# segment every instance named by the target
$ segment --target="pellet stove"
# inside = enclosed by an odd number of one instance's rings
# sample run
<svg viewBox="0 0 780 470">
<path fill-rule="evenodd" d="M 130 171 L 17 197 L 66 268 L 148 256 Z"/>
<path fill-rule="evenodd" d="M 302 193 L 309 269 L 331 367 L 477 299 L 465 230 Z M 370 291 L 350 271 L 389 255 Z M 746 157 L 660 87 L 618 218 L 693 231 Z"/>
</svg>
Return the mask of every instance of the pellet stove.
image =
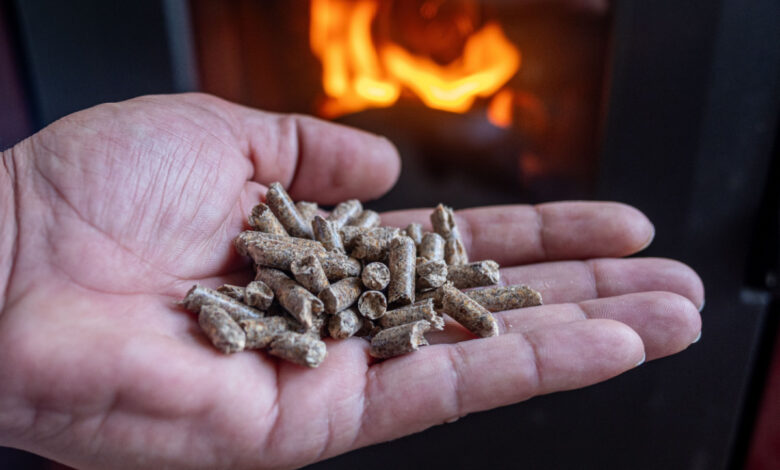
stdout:
<svg viewBox="0 0 780 470">
<path fill-rule="evenodd" d="M 147 93 L 200 90 L 271 111 L 308 113 L 386 135 L 399 147 L 405 169 L 396 188 L 367 207 L 384 210 L 448 202 L 456 208 L 499 203 L 532 203 L 571 198 L 619 200 L 639 207 L 657 225 L 654 244 L 643 255 L 677 258 L 701 273 L 707 293 L 702 340 L 684 353 L 654 362 L 602 384 L 473 415 L 410 437 L 360 450 L 314 465 L 310 468 L 448 468 L 713 469 L 740 468 L 745 459 L 777 328 L 778 214 L 780 75 L 780 5 L 774 0 L 661 1 L 554 0 L 304 0 L 284 1 L 140 0 L 134 2 L 3 0 L 0 5 L 17 74 L 27 99 L 18 111 L 30 115 L 31 131 L 79 108 Z"/>
</svg>

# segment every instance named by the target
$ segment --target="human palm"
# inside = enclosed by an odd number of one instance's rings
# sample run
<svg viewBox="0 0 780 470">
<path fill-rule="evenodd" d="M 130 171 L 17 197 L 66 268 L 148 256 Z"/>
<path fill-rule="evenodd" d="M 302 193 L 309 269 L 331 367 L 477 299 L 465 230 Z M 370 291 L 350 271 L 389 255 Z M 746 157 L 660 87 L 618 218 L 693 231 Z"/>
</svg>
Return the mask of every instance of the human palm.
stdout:
<svg viewBox="0 0 780 470">
<path fill-rule="evenodd" d="M 395 149 L 383 138 L 308 118 L 262 113 L 202 95 L 148 97 L 88 109 L 59 121 L 2 155 L 14 179 L 17 233 L 14 255 L 0 261 L 12 267 L 0 307 L 0 444 L 20 447 L 82 468 L 231 467 L 293 467 L 414 432 L 477 411 L 528 399 L 534 395 L 586 386 L 631 369 L 641 361 L 679 352 L 693 342 L 700 330 L 701 283 L 695 273 L 681 263 L 659 259 L 614 259 L 640 250 L 652 239 L 652 225 L 634 209 L 614 203 L 570 203 L 465 210 L 457 215 L 471 257 L 497 260 L 506 283 L 527 283 L 541 291 L 547 305 L 496 314 L 502 336 L 477 340 L 455 324 L 429 337 L 434 344 L 410 355 L 374 363 L 363 340 L 327 341 L 328 355 L 321 367 L 311 370 L 277 360 L 259 351 L 224 356 L 209 346 L 192 317 L 174 304 L 195 282 L 211 286 L 250 280 L 250 266 L 233 251 L 231 240 L 244 228 L 244 218 L 272 181 L 281 180 L 293 197 L 328 204 L 352 197 L 371 199 L 390 188 L 400 169 Z M 428 209 L 384 214 L 383 221 L 397 225 L 426 220 Z"/>
</svg>

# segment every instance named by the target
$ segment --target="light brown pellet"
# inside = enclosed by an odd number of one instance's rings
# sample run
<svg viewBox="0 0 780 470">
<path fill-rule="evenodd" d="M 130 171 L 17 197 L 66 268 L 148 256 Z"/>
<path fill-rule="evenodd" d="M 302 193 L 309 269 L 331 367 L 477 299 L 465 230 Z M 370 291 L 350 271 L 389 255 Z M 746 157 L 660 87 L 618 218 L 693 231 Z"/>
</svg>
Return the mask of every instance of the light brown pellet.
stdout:
<svg viewBox="0 0 780 470">
<path fill-rule="evenodd" d="M 304 330 L 303 333 L 318 339 L 322 339 L 328 337 L 329 334 L 328 329 L 328 321 L 330 316 L 325 314 L 321 314 L 313 316 L 312 326 L 309 328 Z"/>
<path fill-rule="evenodd" d="M 327 352 L 325 343 L 317 338 L 308 335 L 291 332 L 285 332 L 274 339 L 271 343 L 268 352 L 273 355 L 294 363 L 300 365 L 313 368 L 317 367 L 324 361 Z"/>
<path fill-rule="evenodd" d="M 293 331 L 295 327 L 287 317 L 279 316 L 271 316 L 257 320 L 243 320 L 239 323 L 246 335 L 246 349 L 261 349 L 266 347 L 278 336 L 285 332 Z"/>
<path fill-rule="evenodd" d="M 454 287 L 450 283 L 446 283 L 441 289 L 441 293 L 442 309 L 456 321 L 475 334 L 482 337 L 498 336 L 498 323 L 490 312 L 464 293 Z"/>
<path fill-rule="evenodd" d="M 244 302 L 245 298 L 245 287 L 238 286 L 227 284 L 217 287 L 216 291 L 226 295 L 240 302 Z"/>
<path fill-rule="evenodd" d="M 428 260 L 425 258 L 417 258 L 416 273 L 416 289 L 421 290 L 435 288 L 439 287 L 447 281 L 448 277 L 448 265 L 442 260 Z"/>
<path fill-rule="evenodd" d="M 392 310 L 386 312 L 384 316 L 379 319 L 379 323 L 382 328 L 391 328 L 397 326 L 422 320 L 428 321 L 434 330 L 443 330 L 445 324 L 443 318 L 434 310 L 434 304 L 432 299 L 426 299 L 426 300 Z"/>
<path fill-rule="evenodd" d="M 338 204 L 328 216 L 328 220 L 338 229 L 346 225 L 359 215 L 363 210 L 362 204 L 356 199 L 352 199 L 350 200 L 344 201 Z"/>
<path fill-rule="evenodd" d="M 377 333 L 372 339 L 369 354 L 374 357 L 379 358 L 389 358 L 415 351 L 421 346 L 429 345 L 427 341 L 424 337 L 424 333 L 430 329 L 430 323 L 424 320 L 405 324 L 383 330 Z"/>
<path fill-rule="evenodd" d="M 314 202 L 302 201 L 295 202 L 295 206 L 302 218 L 306 224 L 311 225 L 313 219 L 318 213 L 318 204 Z"/>
<path fill-rule="evenodd" d="M 254 230 L 281 236 L 289 236 L 287 232 L 268 206 L 261 202 L 252 208 L 248 221 L 250 227 Z"/>
<path fill-rule="evenodd" d="M 236 321 L 247 319 L 258 319 L 264 316 L 262 312 L 215 290 L 197 285 L 194 285 L 188 292 L 181 303 L 186 309 L 198 314 L 204 306 L 211 305 L 218 307 L 224 310 Z"/>
<path fill-rule="evenodd" d="M 364 316 L 370 319 L 375 320 L 381 317 L 385 314 L 387 307 L 387 302 L 386 298 L 382 292 L 374 290 L 363 291 L 358 300 L 358 311 Z"/>
<path fill-rule="evenodd" d="M 341 237 L 335 226 L 329 221 L 318 215 L 315 215 L 312 222 L 312 228 L 315 240 L 319 241 L 326 250 L 344 254 L 345 252 Z"/>
<path fill-rule="evenodd" d="M 377 227 L 381 224 L 381 219 L 378 213 L 374 211 L 370 210 L 363 210 L 359 215 L 349 222 L 349 226 L 350 225 L 362 228 L 372 228 Z"/>
<path fill-rule="evenodd" d="M 330 285 L 317 255 L 307 255 L 292 262 L 290 266 L 290 270 L 296 281 L 316 296 Z"/>
<path fill-rule="evenodd" d="M 342 340 L 354 335 L 360 330 L 363 325 L 363 323 L 356 311 L 352 308 L 348 308 L 331 316 L 328 323 L 328 330 L 331 337 Z"/>
<path fill-rule="evenodd" d="M 422 241 L 423 233 L 422 229 L 422 225 L 418 223 L 410 223 L 404 230 L 404 234 L 412 239 L 415 243 L 418 248 Z"/>
<path fill-rule="evenodd" d="M 258 267 L 256 273 L 256 279 L 266 283 L 273 291 L 280 304 L 305 328 L 310 328 L 312 326 L 313 316 L 323 311 L 323 304 L 317 297 L 282 272 L 276 269 L 262 267 Z"/>
<path fill-rule="evenodd" d="M 539 292 L 525 285 L 513 285 L 509 286 L 499 286 L 467 291 L 466 294 L 471 298 L 491 312 L 503 311 L 528 307 L 542 305 L 542 298 Z"/>
<path fill-rule="evenodd" d="M 450 237 L 445 240 L 445 252 L 444 257 L 448 265 L 462 265 L 468 263 L 468 256 L 460 238 L 456 238 Z"/>
<path fill-rule="evenodd" d="M 368 233 L 377 234 L 386 237 L 392 238 L 401 233 L 400 229 L 393 227 L 382 227 L 364 228 L 352 226 L 344 226 L 339 229 L 343 244 L 347 251 L 351 251 L 354 247 L 357 236 L 363 233 Z"/>
<path fill-rule="evenodd" d="M 412 303 L 414 302 L 415 288 L 415 260 L 416 248 L 412 239 L 405 236 L 400 236 L 392 239 L 389 254 L 389 259 L 390 281 L 388 287 L 388 303 L 389 307 L 393 308 Z"/>
<path fill-rule="evenodd" d="M 260 281 L 252 281 L 245 287 L 245 299 L 244 301 L 247 305 L 258 308 L 260 310 L 265 310 L 269 308 L 274 298 L 273 292 L 269 286 Z"/>
<path fill-rule="evenodd" d="M 364 232 L 359 234 L 354 241 L 354 246 L 350 254 L 353 257 L 367 262 L 384 261 L 387 257 L 392 239 L 398 236 L 391 232 L 383 231 L 385 232 Z"/>
<path fill-rule="evenodd" d="M 499 264 L 491 260 L 484 260 L 463 265 L 451 265 L 447 272 L 447 280 L 451 281 L 455 287 L 461 289 L 498 284 L 500 277 Z"/>
<path fill-rule="evenodd" d="M 437 233 L 431 232 L 426 232 L 423 236 L 422 241 L 419 247 L 419 256 L 431 260 L 444 260 L 445 246 L 445 241 L 443 237 Z"/>
<path fill-rule="evenodd" d="M 201 328 L 214 346 L 222 352 L 228 354 L 240 351 L 244 349 L 246 341 L 246 337 L 244 332 L 241 328 L 225 310 L 214 305 L 205 305 L 200 310 L 198 317 L 198 321 Z"/>
<path fill-rule="evenodd" d="M 298 211 L 289 196 L 279 182 L 270 183 L 266 196 L 266 200 L 267 204 L 288 233 L 294 237 L 298 237 L 311 239 L 313 236 L 310 224 L 307 223 Z"/>
<path fill-rule="evenodd" d="M 378 262 L 373 262 L 366 265 L 362 270 L 361 277 L 363 284 L 367 289 L 380 291 L 386 288 L 390 279 L 390 272 L 388 267 L 384 263 Z"/>
<path fill-rule="evenodd" d="M 359 277 L 349 277 L 332 284 L 327 288 L 323 290 L 319 293 L 319 297 L 323 303 L 325 308 L 325 313 L 334 314 L 354 304 L 358 299 L 361 293 L 361 282 Z"/>
</svg>

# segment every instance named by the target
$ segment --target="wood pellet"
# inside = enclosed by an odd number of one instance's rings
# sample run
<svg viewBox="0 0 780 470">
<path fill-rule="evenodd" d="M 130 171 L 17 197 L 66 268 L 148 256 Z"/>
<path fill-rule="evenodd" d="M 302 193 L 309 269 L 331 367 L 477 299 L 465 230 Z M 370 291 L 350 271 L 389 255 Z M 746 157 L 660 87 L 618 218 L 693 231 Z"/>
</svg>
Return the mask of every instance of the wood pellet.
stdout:
<svg viewBox="0 0 780 470">
<path fill-rule="evenodd" d="M 445 314 L 480 338 L 499 334 L 493 312 L 542 305 L 541 293 L 524 285 L 500 286 L 500 266 L 493 260 L 469 261 L 452 208 L 439 204 L 430 216 L 433 231 L 428 232 L 417 222 L 402 228 L 381 226 L 381 216 L 354 199 L 337 204 L 327 217 L 321 215 L 319 206 L 313 202 L 292 200 L 280 183 L 271 183 L 264 202 L 254 205 L 246 222 L 251 229 L 237 235 L 234 245 L 238 253 L 251 259 L 255 266 L 255 279 L 245 285 L 224 284 L 216 289 L 195 285 L 179 304 L 196 314 L 203 332 L 216 349 L 226 354 L 249 350 L 262 350 L 275 357 L 304 367 L 318 367 L 327 357 L 327 340 L 370 341 L 369 354 L 380 360 L 411 353 L 427 345 L 425 332 L 445 329 Z"/>
</svg>

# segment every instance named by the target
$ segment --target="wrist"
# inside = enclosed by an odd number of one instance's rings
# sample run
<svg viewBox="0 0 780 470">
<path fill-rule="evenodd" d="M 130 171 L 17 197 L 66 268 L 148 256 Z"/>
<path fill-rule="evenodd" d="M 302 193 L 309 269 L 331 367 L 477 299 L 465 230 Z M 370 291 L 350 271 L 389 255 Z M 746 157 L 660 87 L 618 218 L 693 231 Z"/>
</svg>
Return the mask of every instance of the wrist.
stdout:
<svg viewBox="0 0 780 470">
<path fill-rule="evenodd" d="M 9 285 L 17 248 L 18 221 L 16 191 L 16 171 L 13 148 L 0 153 L 0 283 L 0 316 L 2 316 L 6 303 Z"/>
</svg>

